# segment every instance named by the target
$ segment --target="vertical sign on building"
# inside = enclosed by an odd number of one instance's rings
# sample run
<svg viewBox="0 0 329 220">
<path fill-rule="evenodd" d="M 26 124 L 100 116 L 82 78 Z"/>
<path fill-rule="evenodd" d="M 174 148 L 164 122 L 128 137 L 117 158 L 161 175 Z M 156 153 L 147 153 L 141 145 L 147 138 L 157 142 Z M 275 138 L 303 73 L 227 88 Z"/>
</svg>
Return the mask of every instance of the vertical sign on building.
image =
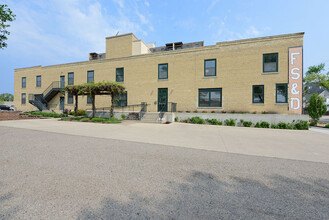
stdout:
<svg viewBox="0 0 329 220">
<path fill-rule="evenodd" d="M 288 85 L 290 98 L 289 103 L 289 111 L 296 114 L 302 114 L 302 101 L 303 103 L 302 96 L 302 89 L 303 83 L 302 85 L 303 75 L 303 48 L 302 46 L 298 47 L 288 48 L 289 60 L 289 87 Z"/>
</svg>

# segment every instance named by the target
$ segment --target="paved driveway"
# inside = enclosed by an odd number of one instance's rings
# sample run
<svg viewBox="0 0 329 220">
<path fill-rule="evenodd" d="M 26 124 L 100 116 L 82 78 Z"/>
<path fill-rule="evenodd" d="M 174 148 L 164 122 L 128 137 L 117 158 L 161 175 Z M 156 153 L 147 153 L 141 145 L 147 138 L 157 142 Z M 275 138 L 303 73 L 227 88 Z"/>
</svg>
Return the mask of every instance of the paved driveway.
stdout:
<svg viewBox="0 0 329 220">
<path fill-rule="evenodd" d="M 150 142 L 157 140 L 156 133 L 161 131 L 166 133 L 170 127 L 174 132 L 184 127 L 185 137 L 182 132 L 171 138 L 184 137 L 178 140 L 181 145 L 189 133 L 197 144 L 210 138 L 203 133 L 194 138 L 195 133 L 204 129 L 209 133 L 214 129 L 222 138 L 218 145 L 230 146 L 239 142 L 241 148 L 250 148 L 250 137 L 256 137 L 255 131 L 260 132 L 255 145 L 262 141 L 265 148 L 277 148 L 283 150 L 277 145 L 269 145 L 273 140 L 267 142 L 269 135 L 265 129 L 220 128 L 209 126 L 202 127 L 182 124 L 164 125 L 133 124 L 111 125 L 73 123 L 50 120 L 31 120 L 27 122 L 35 129 L 17 128 L 18 124 L 5 128 L 4 123 L 0 123 L 0 219 L 197 219 L 329 219 L 329 164 L 325 162 L 314 162 L 310 160 L 324 160 L 320 157 L 311 156 L 311 152 L 322 152 L 326 155 L 328 135 L 309 131 L 283 132 L 274 137 L 278 143 L 293 143 L 294 138 L 306 137 L 297 141 L 300 145 L 307 140 L 312 140 L 311 151 L 305 149 L 307 145 L 303 144 L 301 148 L 297 148 L 295 152 L 303 151 L 302 155 L 312 157 L 309 161 L 295 160 L 253 155 L 249 152 L 242 154 L 222 152 L 218 150 L 204 150 L 208 145 L 204 145 L 197 148 L 195 143 L 189 148 L 190 141 L 182 147 L 124 140 L 117 130 L 125 131 L 130 139 L 134 130 L 137 137 L 148 131 L 153 138 L 145 139 Z M 112 133 L 105 138 L 89 136 L 106 135 L 110 126 Z M 84 135 L 62 134 L 70 130 Z M 166 142 L 170 136 L 169 132 L 161 141 Z M 43 130 L 61 129 L 56 132 L 39 131 Z M 111 135 L 117 135 L 117 140 L 110 138 Z"/>
</svg>

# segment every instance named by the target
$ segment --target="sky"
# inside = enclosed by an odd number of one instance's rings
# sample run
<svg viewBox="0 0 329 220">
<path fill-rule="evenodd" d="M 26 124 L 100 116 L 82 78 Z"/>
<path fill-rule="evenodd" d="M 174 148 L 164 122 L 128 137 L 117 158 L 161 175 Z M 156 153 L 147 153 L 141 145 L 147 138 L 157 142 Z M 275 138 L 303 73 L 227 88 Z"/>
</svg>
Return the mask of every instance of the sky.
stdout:
<svg viewBox="0 0 329 220">
<path fill-rule="evenodd" d="M 304 41 L 304 72 L 310 66 L 325 62 L 329 71 L 329 12 L 329 0 L 278 0 L 274 1 L 254 0 L 156 0 L 0 0 L 0 4 L 7 4 L 16 16 L 16 20 L 11 25 L 7 48 L 0 49 L 0 93 L 14 93 L 14 69 L 42 65 L 50 65 L 82 61 L 87 61 L 89 52 L 105 52 L 105 37 L 132 32 L 145 42 L 155 42 L 158 47 L 170 42 L 187 42 L 204 41 L 206 45 L 212 45 L 219 42 L 283 34 L 305 32 Z"/>
</svg>

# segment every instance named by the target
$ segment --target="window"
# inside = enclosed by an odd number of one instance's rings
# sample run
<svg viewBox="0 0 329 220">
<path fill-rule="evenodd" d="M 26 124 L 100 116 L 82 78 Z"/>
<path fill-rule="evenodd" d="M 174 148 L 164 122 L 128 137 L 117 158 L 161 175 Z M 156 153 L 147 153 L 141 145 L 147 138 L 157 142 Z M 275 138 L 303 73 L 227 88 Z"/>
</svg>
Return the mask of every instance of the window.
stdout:
<svg viewBox="0 0 329 220">
<path fill-rule="evenodd" d="M 287 84 L 276 84 L 276 103 L 288 103 L 287 90 Z"/>
<path fill-rule="evenodd" d="M 114 106 L 117 107 L 122 107 L 127 106 L 127 92 L 126 92 L 124 93 L 123 93 L 115 97 L 115 102 Z"/>
<path fill-rule="evenodd" d="M 222 89 L 220 88 L 214 88 L 210 89 L 199 89 L 199 107 L 222 107 Z"/>
<path fill-rule="evenodd" d="M 161 51 L 165 51 L 165 48 L 161 48 Z"/>
<path fill-rule="evenodd" d="M 212 59 L 208 60 L 205 60 L 204 63 L 204 76 L 216 76 L 216 59 Z"/>
<path fill-rule="evenodd" d="M 116 82 L 123 82 L 124 80 L 124 68 L 116 68 Z"/>
<path fill-rule="evenodd" d="M 75 73 L 72 72 L 68 73 L 68 85 L 74 85 L 74 74 Z"/>
<path fill-rule="evenodd" d="M 87 96 L 87 104 L 92 104 L 90 96 Z"/>
<path fill-rule="evenodd" d="M 41 87 L 41 76 L 36 76 L 36 87 Z"/>
<path fill-rule="evenodd" d="M 26 104 L 26 93 L 22 93 L 21 96 L 21 104 L 24 105 Z"/>
<path fill-rule="evenodd" d="M 253 88 L 253 95 L 252 102 L 255 103 L 264 103 L 264 85 L 254 85 Z"/>
<path fill-rule="evenodd" d="M 26 77 L 22 77 L 22 88 L 26 88 Z"/>
<path fill-rule="evenodd" d="M 168 64 L 159 64 L 158 67 L 158 79 L 168 79 Z"/>
<path fill-rule="evenodd" d="M 60 88 L 64 88 L 65 86 L 65 76 L 60 76 Z"/>
<path fill-rule="evenodd" d="M 68 104 L 73 104 L 73 94 L 72 93 L 68 93 L 67 105 Z"/>
<path fill-rule="evenodd" d="M 94 71 L 87 71 L 87 83 L 91 83 L 94 82 Z"/>
<path fill-rule="evenodd" d="M 278 53 L 272 53 L 270 54 L 263 54 L 263 72 L 278 72 Z"/>
</svg>

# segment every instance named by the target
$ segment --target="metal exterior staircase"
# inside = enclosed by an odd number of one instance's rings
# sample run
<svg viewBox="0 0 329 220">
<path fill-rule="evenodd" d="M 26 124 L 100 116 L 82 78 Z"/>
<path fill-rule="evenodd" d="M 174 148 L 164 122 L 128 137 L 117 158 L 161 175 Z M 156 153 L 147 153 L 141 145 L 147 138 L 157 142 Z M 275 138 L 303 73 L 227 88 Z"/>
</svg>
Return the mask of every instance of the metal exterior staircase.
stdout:
<svg viewBox="0 0 329 220">
<path fill-rule="evenodd" d="M 42 94 L 29 94 L 29 103 L 33 105 L 38 108 L 39 111 L 42 111 L 49 110 L 49 101 L 53 98 L 60 92 L 62 91 L 62 88 L 60 88 L 60 82 L 58 81 L 53 81 Z"/>
</svg>

